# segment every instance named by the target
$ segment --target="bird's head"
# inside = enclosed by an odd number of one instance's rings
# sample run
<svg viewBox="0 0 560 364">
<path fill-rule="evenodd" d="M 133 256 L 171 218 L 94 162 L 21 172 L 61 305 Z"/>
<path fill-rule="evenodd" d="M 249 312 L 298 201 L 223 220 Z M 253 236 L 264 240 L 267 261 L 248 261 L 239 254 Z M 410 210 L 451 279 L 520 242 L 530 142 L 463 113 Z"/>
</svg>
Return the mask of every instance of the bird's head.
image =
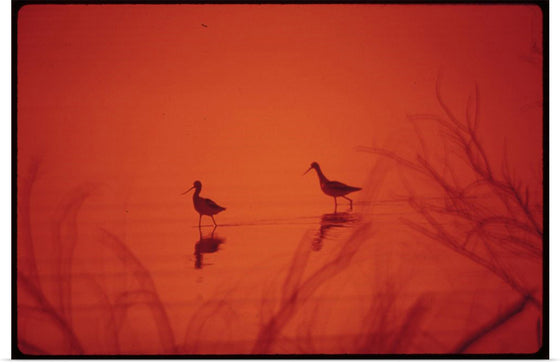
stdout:
<svg viewBox="0 0 560 364">
<path fill-rule="evenodd" d="M 315 169 L 318 170 L 319 168 L 319 166 L 317 162 L 312 162 L 309 168 L 304 174 L 304 175 L 308 173 L 311 169 Z"/>
<path fill-rule="evenodd" d="M 194 182 L 192 187 L 183 193 L 184 194 L 185 194 L 192 190 L 193 189 L 201 189 L 202 184 L 201 183 L 201 182 L 197 180 L 197 181 Z"/>
</svg>

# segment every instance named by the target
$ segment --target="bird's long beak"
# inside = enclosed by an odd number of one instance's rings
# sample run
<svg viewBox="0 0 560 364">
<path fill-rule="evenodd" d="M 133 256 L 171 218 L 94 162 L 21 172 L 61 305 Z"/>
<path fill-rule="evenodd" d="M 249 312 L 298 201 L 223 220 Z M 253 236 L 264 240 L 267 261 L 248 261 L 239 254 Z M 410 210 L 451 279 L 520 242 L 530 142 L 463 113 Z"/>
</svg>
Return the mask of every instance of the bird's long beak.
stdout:
<svg viewBox="0 0 560 364">
<path fill-rule="evenodd" d="M 310 167 L 303 175 L 307 174 L 313 167 Z"/>
<path fill-rule="evenodd" d="M 183 195 L 187 193 L 196 187 L 193 187 L 195 186 L 192 187 L 188 190 L 181 194 Z"/>
</svg>

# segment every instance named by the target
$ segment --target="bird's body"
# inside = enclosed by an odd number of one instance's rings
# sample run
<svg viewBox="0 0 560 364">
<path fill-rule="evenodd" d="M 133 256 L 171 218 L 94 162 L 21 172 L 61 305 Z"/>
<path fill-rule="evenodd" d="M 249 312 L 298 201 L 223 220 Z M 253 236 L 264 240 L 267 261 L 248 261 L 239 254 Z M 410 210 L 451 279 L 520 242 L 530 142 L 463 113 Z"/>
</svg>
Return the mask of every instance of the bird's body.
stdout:
<svg viewBox="0 0 560 364">
<path fill-rule="evenodd" d="M 336 181 L 330 181 L 326 180 L 328 181 L 321 182 L 321 188 L 324 193 L 330 196 L 335 197 L 340 197 L 345 195 L 349 193 L 361 190 L 362 188 L 349 186 L 340 182 Z"/>
<path fill-rule="evenodd" d="M 193 185 L 194 186 L 182 194 L 185 194 L 194 188 L 195 190 L 193 197 L 193 203 L 195 210 L 200 214 L 199 221 L 199 225 L 200 227 L 202 215 L 206 215 L 211 217 L 215 225 L 217 225 L 214 219 L 213 215 L 217 214 L 222 211 L 226 209 L 226 208 L 220 206 L 216 203 L 210 199 L 201 197 L 200 192 L 202 187 L 201 182 L 195 181 Z"/>
<path fill-rule="evenodd" d="M 342 197 L 350 201 L 350 205 L 352 209 L 352 200 L 345 196 L 350 193 L 361 190 L 361 187 L 353 187 L 337 181 L 332 181 L 328 180 L 322 172 L 317 162 L 313 162 L 310 167 L 305 173 L 309 172 L 312 168 L 316 170 L 319 180 L 321 189 L 325 194 L 329 196 L 334 197 L 335 201 L 335 209 L 337 205 L 336 197 Z"/>
</svg>

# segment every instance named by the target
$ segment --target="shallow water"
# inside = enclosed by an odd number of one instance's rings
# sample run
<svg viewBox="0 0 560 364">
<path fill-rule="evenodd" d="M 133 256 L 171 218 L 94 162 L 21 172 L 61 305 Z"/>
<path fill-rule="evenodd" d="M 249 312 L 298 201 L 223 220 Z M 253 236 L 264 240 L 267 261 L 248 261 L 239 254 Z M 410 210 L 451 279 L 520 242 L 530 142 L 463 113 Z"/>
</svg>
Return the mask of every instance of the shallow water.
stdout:
<svg viewBox="0 0 560 364">
<path fill-rule="evenodd" d="M 53 221 L 45 236 L 35 235 L 33 239 L 49 239 L 56 250 L 36 255 L 41 290 L 54 309 L 36 316 L 26 310 L 19 310 L 19 336 L 27 341 L 41 343 L 41 351 L 29 345 L 26 350 L 51 353 L 114 354 L 145 354 L 396 353 L 431 353 L 450 352 L 466 335 L 516 301 L 516 294 L 490 272 L 433 241 L 415 240 L 400 219 L 413 215 L 404 200 L 356 201 L 353 211 L 341 203 L 335 213 L 330 199 L 325 197 L 295 212 L 288 202 L 277 201 L 277 211 L 293 211 L 280 219 L 274 212 L 256 219 L 254 211 L 247 209 L 243 217 L 231 208 L 215 216 L 219 226 L 213 227 L 209 218 L 204 216 L 202 227 L 196 226 L 197 218 L 190 199 L 164 206 L 147 203 L 128 203 L 116 232 L 79 216 L 88 216 L 87 207 L 97 215 L 119 206 L 83 204 L 84 210 L 72 218 Z M 527 324 L 522 318 L 512 322 L 505 334 L 522 337 Z M 487 338 L 469 349 L 485 353 L 503 333 L 495 339 Z M 20 307 L 32 305 L 25 286 L 20 284 Z M 524 340 L 515 344 L 522 352 L 536 347 L 537 341 Z M 74 343 L 63 335 L 76 336 Z M 101 225 L 116 226 L 113 221 Z M 163 213 L 176 217 L 162 218 Z"/>
</svg>

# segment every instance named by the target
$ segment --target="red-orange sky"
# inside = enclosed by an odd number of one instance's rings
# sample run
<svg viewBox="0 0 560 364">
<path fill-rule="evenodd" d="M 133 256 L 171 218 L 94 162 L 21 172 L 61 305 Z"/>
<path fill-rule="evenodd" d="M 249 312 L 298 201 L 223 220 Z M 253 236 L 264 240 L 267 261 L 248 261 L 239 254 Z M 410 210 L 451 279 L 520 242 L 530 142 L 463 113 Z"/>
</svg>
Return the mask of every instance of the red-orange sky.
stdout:
<svg viewBox="0 0 560 364">
<path fill-rule="evenodd" d="M 37 154 L 57 167 L 94 176 L 99 173 L 131 173 L 142 179 L 157 175 L 164 180 L 189 182 L 209 170 L 220 170 L 229 184 L 267 184 L 281 174 L 304 170 L 312 160 L 322 161 L 357 183 L 362 181 L 359 168 L 367 169 L 369 157 L 354 152 L 354 146 L 382 143 L 392 128 L 405 123 L 406 114 L 438 111 L 433 91 L 438 71 L 444 72 L 443 92 L 461 106 L 476 81 L 480 85 L 483 125 L 488 131 L 488 141 L 501 157 L 505 138 L 510 145 L 508 152 L 524 170 L 535 162 L 532 157 L 541 147 L 541 123 L 534 105 L 542 100 L 540 67 L 529 64 L 534 44 L 539 44 L 541 16 L 537 6 L 419 6 L 343 5 L 301 6 L 201 5 L 130 6 L 28 5 L 19 12 L 18 41 L 18 122 L 20 159 Z M 531 152 L 520 151 L 519 144 Z"/>
<path fill-rule="evenodd" d="M 526 181 L 531 196 L 542 195 L 542 14 L 537 6 L 512 5 L 26 5 L 18 13 L 17 42 L 17 78 L 18 185 L 21 199 L 22 180 L 34 160 L 41 162 L 29 217 L 37 253 L 50 250 L 39 242 L 53 230 L 49 223 L 54 209 L 73 187 L 85 182 L 104 188 L 81 213 L 79 222 L 109 224 L 125 236 L 129 234 L 121 211 L 130 206 L 160 206 L 137 211 L 138 221 L 162 221 L 170 217 L 197 222 L 188 198 L 178 197 L 198 179 L 203 180 L 203 192 L 229 208 L 218 218 L 227 223 L 264 216 L 281 216 L 288 211 L 306 211 L 297 204 L 327 199 L 319 191 L 315 176 L 301 176 L 312 161 L 318 161 L 328 177 L 364 187 L 377 156 L 359 151 L 359 147 L 383 146 L 399 150 L 417 142 L 406 116 L 414 114 L 444 114 L 435 96 L 436 81 L 440 78 L 442 95 L 459 118 L 464 118 L 466 103 L 477 84 L 480 97 L 479 136 L 498 172 L 505 156 L 516 178 Z M 183 198 L 185 210 L 165 209 Z M 18 236 L 25 235 L 19 220 Z M 427 139 L 428 143 L 438 144 L 440 139 Z"/>
</svg>

